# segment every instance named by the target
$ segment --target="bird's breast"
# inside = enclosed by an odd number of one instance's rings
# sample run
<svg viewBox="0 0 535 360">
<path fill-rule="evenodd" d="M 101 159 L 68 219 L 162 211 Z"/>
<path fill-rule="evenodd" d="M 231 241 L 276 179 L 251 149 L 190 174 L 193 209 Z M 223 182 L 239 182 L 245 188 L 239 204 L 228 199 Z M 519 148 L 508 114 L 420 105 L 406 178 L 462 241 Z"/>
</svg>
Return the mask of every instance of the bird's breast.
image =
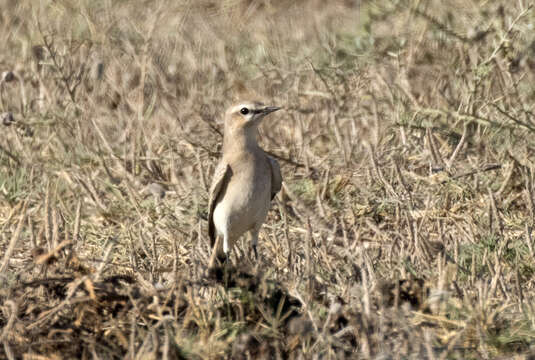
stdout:
<svg viewBox="0 0 535 360">
<path fill-rule="evenodd" d="M 224 197 L 231 203 L 233 208 L 237 210 L 243 208 L 248 211 L 250 207 L 257 207 L 265 203 L 269 203 L 271 182 L 271 175 L 268 168 L 262 164 L 256 162 L 245 166 L 240 166 L 233 170 L 233 177 L 229 183 Z"/>
<path fill-rule="evenodd" d="M 219 233 L 224 233 L 223 228 L 228 228 L 230 232 L 241 233 L 251 229 L 256 224 L 264 221 L 270 205 L 271 183 L 271 172 L 268 164 L 264 159 L 252 158 L 251 161 L 242 161 L 234 164 L 230 164 L 232 171 L 232 177 L 227 185 L 224 193 L 222 197 L 218 202 L 214 210 L 214 222 Z"/>
</svg>

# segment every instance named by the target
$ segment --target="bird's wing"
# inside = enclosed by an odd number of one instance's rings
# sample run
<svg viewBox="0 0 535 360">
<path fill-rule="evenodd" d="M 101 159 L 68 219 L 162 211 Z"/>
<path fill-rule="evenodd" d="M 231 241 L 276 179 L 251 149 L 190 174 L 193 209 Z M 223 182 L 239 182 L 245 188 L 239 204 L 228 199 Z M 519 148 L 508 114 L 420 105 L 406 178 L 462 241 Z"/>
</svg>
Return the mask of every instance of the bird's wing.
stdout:
<svg viewBox="0 0 535 360">
<path fill-rule="evenodd" d="M 230 179 L 232 172 L 230 167 L 226 161 L 221 160 L 217 166 L 214 174 L 210 190 L 209 211 L 208 219 L 210 243 L 212 248 L 214 246 L 216 238 L 215 226 L 213 220 L 213 213 L 216 205 L 221 195 L 223 194 L 227 184 Z"/>
<path fill-rule="evenodd" d="M 272 181 L 271 182 L 271 201 L 281 189 L 282 185 L 282 177 L 279 164 L 278 161 L 268 156 L 269 163 L 271 168 Z"/>
</svg>

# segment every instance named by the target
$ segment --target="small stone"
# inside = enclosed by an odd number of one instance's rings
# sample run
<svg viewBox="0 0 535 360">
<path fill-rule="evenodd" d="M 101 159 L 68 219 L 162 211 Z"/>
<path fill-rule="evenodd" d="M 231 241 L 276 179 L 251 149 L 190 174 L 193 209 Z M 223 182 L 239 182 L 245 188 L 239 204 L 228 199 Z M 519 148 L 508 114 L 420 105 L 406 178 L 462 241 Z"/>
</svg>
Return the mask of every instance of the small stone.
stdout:
<svg viewBox="0 0 535 360">
<path fill-rule="evenodd" d="M 158 199 L 162 199 L 165 197 L 166 191 L 164 187 L 160 184 L 156 183 L 152 183 L 148 185 L 147 188 L 152 195 L 156 198 Z"/>
<path fill-rule="evenodd" d="M 11 112 L 5 112 L 0 114 L 0 119 L 3 125 L 5 126 L 9 126 L 13 123 L 15 122 L 13 115 Z"/>
<path fill-rule="evenodd" d="M 2 80 L 7 83 L 8 82 L 14 81 L 16 77 L 14 73 L 11 71 L 6 71 L 2 73 Z"/>
</svg>

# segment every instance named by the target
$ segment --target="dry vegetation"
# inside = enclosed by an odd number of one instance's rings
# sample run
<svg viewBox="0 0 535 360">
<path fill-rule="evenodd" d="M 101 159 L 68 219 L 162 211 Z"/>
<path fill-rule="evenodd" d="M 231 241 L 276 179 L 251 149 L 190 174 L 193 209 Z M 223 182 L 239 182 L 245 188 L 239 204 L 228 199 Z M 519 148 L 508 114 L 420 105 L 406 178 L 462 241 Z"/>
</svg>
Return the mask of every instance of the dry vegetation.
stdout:
<svg viewBox="0 0 535 360">
<path fill-rule="evenodd" d="M 290 1 L 278 0 L 122 1 L 90 0 L 30 1 L 4 0 L 0 14 L 0 130 L 0 358 L 17 359 L 158 359 L 286 359 L 456 359 L 533 358 L 535 354 L 535 245 L 532 232 L 535 219 L 535 11 L 527 1 L 402 0 L 396 1 Z M 223 269 L 207 277 L 206 266 L 210 254 L 206 227 L 207 188 L 221 148 L 221 111 L 244 89 L 285 110 L 269 118 L 261 129 L 262 146 L 280 159 L 285 182 L 261 234 L 258 265 L 252 261 L 247 240 L 239 242 L 226 277 Z"/>
</svg>

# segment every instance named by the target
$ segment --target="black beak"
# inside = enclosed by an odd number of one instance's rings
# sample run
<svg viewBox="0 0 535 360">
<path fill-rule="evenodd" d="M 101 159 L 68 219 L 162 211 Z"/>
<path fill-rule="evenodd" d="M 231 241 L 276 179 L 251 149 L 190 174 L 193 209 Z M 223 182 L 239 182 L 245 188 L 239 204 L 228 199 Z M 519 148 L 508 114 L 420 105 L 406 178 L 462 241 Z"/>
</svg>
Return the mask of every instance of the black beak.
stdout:
<svg viewBox="0 0 535 360">
<path fill-rule="evenodd" d="M 271 106 L 267 106 L 269 107 L 266 107 L 255 110 L 255 113 L 260 114 L 263 116 L 265 116 L 271 113 L 281 109 L 280 107 Z"/>
<path fill-rule="evenodd" d="M 263 113 L 267 115 L 267 114 L 277 111 L 281 109 L 280 107 L 273 106 L 269 106 L 262 109 L 262 111 Z"/>
</svg>

